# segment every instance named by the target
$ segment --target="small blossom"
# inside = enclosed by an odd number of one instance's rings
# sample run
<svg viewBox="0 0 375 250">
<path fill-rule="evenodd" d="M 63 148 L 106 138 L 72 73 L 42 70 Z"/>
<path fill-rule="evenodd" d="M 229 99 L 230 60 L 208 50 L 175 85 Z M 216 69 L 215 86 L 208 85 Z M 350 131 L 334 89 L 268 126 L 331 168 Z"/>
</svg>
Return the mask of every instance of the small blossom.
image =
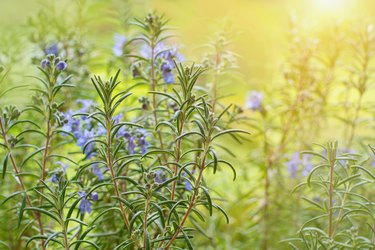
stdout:
<svg viewBox="0 0 375 250">
<path fill-rule="evenodd" d="M 82 197 L 79 207 L 81 214 L 85 214 L 86 212 L 90 214 L 92 211 L 92 207 L 91 209 L 92 204 L 91 203 L 87 198 L 86 192 L 84 191 L 79 191 L 78 194 L 81 198 Z"/>
<path fill-rule="evenodd" d="M 134 154 L 136 146 L 135 141 L 135 139 L 130 133 L 126 132 L 124 136 L 126 138 L 127 142 L 128 143 L 127 148 L 129 152 L 129 154 Z"/>
<path fill-rule="evenodd" d="M 164 183 L 167 179 L 167 177 L 163 170 L 159 170 L 156 172 L 156 176 L 155 179 L 154 179 L 156 183 L 160 184 Z"/>
<path fill-rule="evenodd" d="M 298 152 L 295 152 L 290 159 L 286 164 L 288 168 L 288 170 L 290 174 L 291 178 L 296 178 L 297 176 L 298 170 L 300 163 L 300 157 Z"/>
<path fill-rule="evenodd" d="M 185 190 L 190 191 L 193 189 L 193 188 L 190 182 L 186 180 L 184 184 L 184 186 Z"/>
<path fill-rule="evenodd" d="M 49 65 L 50 67 L 50 61 L 47 59 L 43 59 L 41 62 L 41 67 L 44 69 L 48 67 Z"/>
<path fill-rule="evenodd" d="M 55 68 L 60 71 L 62 71 L 66 69 L 67 67 L 67 63 L 64 61 L 60 61 L 56 64 Z"/>
<path fill-rule="evenodd" d="M 98 193 L 96 192 L 92 192 L 91 195 L 91 199 L 94 201 L 98 201 L 99 197 L 98 198 Z"/>
<path fill-rule="evenodd" d="M 93 101 L 91 100 L 81 99 L 79 99 L 75 102 L 81 105 L 81 108 L 76 112 L 79 113 L 88 113 L 90 109 L 93 105 Z M 86 116 L 82 116 L 82 119 L 86 119 Z"/>
<path fill-rule="evenodd" d="M 245 105 L 245 107 L 254 111 L 259 110 L 260 110 L 262 106 L 262 102 L 264 98 L 263 94 L 260 92 L 256 91 L 252 91 L 248 93 Z"/>
<path fill-rule="evenodd" d="M 52 45 L 47 47 L 45 50 L 46 55 L 52 54 L 56 56 L 58 55 L 58 44 L 54 43 L 56 44 L 52 44 Z"/>
<path fill-rule="evenodd" d="M 313 165 L 311 161 L 311 155 L 305 154 L 302 157 L 302 164 L 303 168 L 302 172 L 302 176 L 306 176 L 309 175 L 310 171 L 313 169 Z"/>
<path fill-rule="evenodd" d="M 99 165 L 95 164 L 94 165 L 93 164 L 91 168 L 93 173 L 93 174 L 97 176 L 98 180 L 104 180 L 104 176 L 102 170 L 97 166 Z"/>
<path fill-rule="evenodd" d="M 164 83 L 170 84 L 175 82 L 173 73 L 172 72 L 172 66 L 168 63 L 163 63 L 161 68 L 162 70 L 162 74 L 163 80 L 166 82 Z"/>
<path fill-rule="evenodd" d="M 171 65 L 174 66 L 174 61 L 176 61 L 176 63 L 185 61 L 184 60 L 184 57 L 179 53 L 176 47 L 169 49 L 166 52 L 162 53 L 162 57 Z"/>
<path fill-rule="evenodd" d="M 119 57 L 123 55 L 123 48 L 126 42 L 126 37 L 120 34 L 116 34 L 115 33 L 114 38 L 115 43 L 112 49 L 113 54 L 117 57 Z"/>
<path fill-rule="evenodd" d="M 54 183 L 57 183 L 58 182 L 58 178 L 57 173 L 54 173 L 49 180 Z"/>
<path fill-rule="evenodd" d="M 92 130 L 84 130 L 83 132 L 79 131 L 78 131 L 72 134 L 77 138 L 77 145 L 81 147 L 82 151 L 83 150 L 85 145 L 94 137 L 94 131 Z M 84 152 L 86 156 L 87 159 L 91 158 L 94 154 L 93 150 L 94 146 L 94 143 L 89 143 L 86 147 Z"/>
<path fill-rule="evenodd" d="M 162 53 L 163 52 L 167 51 L 167 49 L 164 43 L 160 42 L 158 43 L 157 43 L 154 49 L 154 57 L 160 56 Z M 140 52 L 141 56 L 145 58 L 149 58 L 150 59 L 152 55 L 151 47 L 150 46 L 145 44 L 145 45 L 142 46 Z"/>
</svg>

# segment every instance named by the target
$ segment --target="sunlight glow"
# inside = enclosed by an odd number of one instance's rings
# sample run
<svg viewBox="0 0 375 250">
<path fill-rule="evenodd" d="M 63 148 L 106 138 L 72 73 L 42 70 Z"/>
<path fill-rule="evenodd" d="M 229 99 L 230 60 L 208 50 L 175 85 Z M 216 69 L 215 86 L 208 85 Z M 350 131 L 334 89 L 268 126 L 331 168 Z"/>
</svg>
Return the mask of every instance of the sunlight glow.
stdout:
<svg viewBox="0 0 375 250">
<path fill-rule="evenodd" d="M 346 1 L 344 0 L 313 0 L 315 3 L 316 7 L 322 10 L 329 11 L 333 11 L 342 8 Z"/>
</svg>

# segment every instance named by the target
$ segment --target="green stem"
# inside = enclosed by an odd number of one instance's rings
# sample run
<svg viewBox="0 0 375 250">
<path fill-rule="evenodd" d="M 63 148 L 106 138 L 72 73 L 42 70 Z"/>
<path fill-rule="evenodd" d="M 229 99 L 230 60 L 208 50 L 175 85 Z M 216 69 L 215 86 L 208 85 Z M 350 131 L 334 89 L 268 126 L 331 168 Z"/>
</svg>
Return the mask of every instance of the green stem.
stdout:
<svg viewBox="0 0 375 250">
<path fill-rule="evenodd" d="M 177 229 L 170 240 L 169 241 L 166 246 L 165 249 L 166 250 L 170 249 L 171 246 L 181 231 L 189 216 L 191 211 L 193 208 L 195 204 L 198 193 L 199 187 L 203 175 L 204 167 L 205 169 L 206 160 L 208 153 L 208 147 L 209 143 L 206 143 L 206 146 L 203 158 L 201 162 L 198 177 L 194 185 L 194 191 L 190 202 L 187 210 L 182 218 L 182 220 Z"/>
<path fill-rule="evenodd" d="M 17 165 L 12 153 L 11 148 L 9 144 L 5 129 L 1 117 L 0 119 L 0 128 L 3 139 L 4 139 L 4 143 L 8 152 L 11 163 L 13 167 L 15 173 L 19 181 L 19 183 L 23 192 L 25 196 L 26 202 L 27 203 L 29 207 L 33 207 L 31 200 L 27 192 L 26 186 L 24 184 L 20 169 Z M 39 231 L 41 235 L 44 235 L 44 231 L 42 222 L 41 221 L 41 217 L 39 212 L 34 212 L 34 215 L 37 221 L 39 227 Z M 42 249 L 45 250 L 44 239 L 42 239 Z"/>
<path fill-rule="evenodd" d="M 117 181 L 115 172 L 113 168 L 113 162 L 111 148 L 112 141 L 111 138 L 111 133 L 112 129 L 111 122 L 111 117 L 107 117 L 106 126 L 107 124 L 107 164 L 111 174 L 112 180 L 112 181 L 114 185 L 115 194 L 118 199 L 120 211 L 127 228 L 130 228 L 130 224 L 127 218 L 124 207 L 120 199 L 120 194 Z"/>
<path fill-rule="evenodd" d="M 147 197 L 145 201 L 145 208 L 143 226 L 143 236 L 144 240 L 143 245 L 143 249 L 146 249 L 147 243 L 147 220 L 149 209 L 149 197 L 147 193 Z"/>
</svg>

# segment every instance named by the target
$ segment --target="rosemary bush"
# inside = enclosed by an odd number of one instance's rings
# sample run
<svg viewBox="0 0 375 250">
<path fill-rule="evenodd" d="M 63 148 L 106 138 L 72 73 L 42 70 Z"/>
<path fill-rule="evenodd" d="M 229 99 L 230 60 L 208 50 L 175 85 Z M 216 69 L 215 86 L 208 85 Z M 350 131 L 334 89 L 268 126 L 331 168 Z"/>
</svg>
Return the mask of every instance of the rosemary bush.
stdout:
<svg viewBox="0 0 375 250">
<path fill-rule="evenodd" d="M 35 94 L 31 102 L 21 109 L 11 105 L 2 107 L 0 124 L 4 154 L 2 178 L 12 178 L 18 184 L 16 189 L 1 202 L 17 213 L 17 244 L 8 246 L 13 249 L 20 247 L 76 249 L 166 249 L 182 247 L 193 248 L 195 226 L 206 217 L 202 210 L 207 210 L 210 215 L 217 211 L 229 219 L 223 208 L 217 204 L 205 179 L 205 173 L 210 170 L 214 173 L 229 166 L 236 178 L 236 173 L 233 165 L 222 157 L 218 150 L 224 148 L 221 138 L 229 134 L 238 140 L 235 134 L 248 132 L 228 126 L 231 119 L 231 106 L 216 108 L 218 98 L 209 94 L 206 90 L 195 86 L 207 68 L 184 62 L 177 49 L 168 45 L 169 36 L 166 18 L 157 14 L 149 14 L 143 20 L 136 19 L 131 23 L 139 29 L 139 35 L 126 39 L 118 34 L 113 51 L 116 56 L 126 58 L 131 62 L 132 79 L 127 83 L 120 82 L 120 69 L 108 79 L 93 74 L 91 80 L 97 99 L 76 99 L 76 109 L 66 109 L 70 99 L 65 96 L 81 87 L 72 83 L 80 81 L 75 70 L 70 70 L 70 61 L 59 56 L 69 57 L 68 49 L 60 51 L 57 43 L 43 50 L 46 55 L 39 65 L 40 74 L 32 77 L 41 84 L 33 90 Z"/>
<path fill-rule="evenodd" d="M 292 15 L 288 26 L 283 24 L 284 41 L 274 41 L 282 50 L 282 58 L 272 54 L 275 48 L 261 45 L 262 62 L 248 56 L 240 45 L 241 41 L 249 47 L 261 41 L 262 32 L 242 33 L 230 26 L 232 20 L 214 23 L 214 31 L 204 46 L 183 45 L 171 20 L 155 11 L 140 18 L 152 1 L 115 0 L 105 1 L 42 1 L 38 12 L 31 12 L 21 27 L 12 26 L 0 38 L 0 249 L 238 249 L 362 249 L 375 249 L 375 218 L 373 185 L 375 180 L 374 110 L 375 31 L 372 24 L 350 20 L 315 26 Z M 197 27 L 190 18 L 187 36 L 201 36 L 200 29 L 209 25 L 208 18 Z M 191 6 L 195 3 L 170 2 L 164 6 Z M 175 20 L 181 27 L 188 9 Z M 272 65 L 275 58 L 282 60 L 281 66 Z M 218 13 L 224 4 L 218 1 Z M 198 7 L 203 9 L 206 3 L 202 1 Z M 262 30 L 267 24 L 259 21 Z"/>
</svg>

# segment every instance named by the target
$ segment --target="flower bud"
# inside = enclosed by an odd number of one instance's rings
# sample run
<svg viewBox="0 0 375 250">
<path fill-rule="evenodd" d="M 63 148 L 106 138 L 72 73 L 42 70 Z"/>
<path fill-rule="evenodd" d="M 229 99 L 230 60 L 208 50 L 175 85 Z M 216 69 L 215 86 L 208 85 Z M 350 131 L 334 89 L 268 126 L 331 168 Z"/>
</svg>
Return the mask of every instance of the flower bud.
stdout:
<svg viewBox="0 0 375 250">
<path fill-rule="evenodd" d="M 98 201 L 99 197 L 98 198 L 98 193 L 96 192 L 92 192 L 91 195 L 91 199 L 94 201 Z"/>
<path fill-rule="evenodd" d="M 64 61 L 60 61 L 56 64 L 55 68 L 60 71 L 62 71 L 66 69 L 67 67 L 67 63 Z"/>
<path fill-rule="evenodd" d="M 41 62 L 41 67 L 44 69 L 50 66 L 50 61 L 47 59 L 43 59 Z"/>
</svg>

